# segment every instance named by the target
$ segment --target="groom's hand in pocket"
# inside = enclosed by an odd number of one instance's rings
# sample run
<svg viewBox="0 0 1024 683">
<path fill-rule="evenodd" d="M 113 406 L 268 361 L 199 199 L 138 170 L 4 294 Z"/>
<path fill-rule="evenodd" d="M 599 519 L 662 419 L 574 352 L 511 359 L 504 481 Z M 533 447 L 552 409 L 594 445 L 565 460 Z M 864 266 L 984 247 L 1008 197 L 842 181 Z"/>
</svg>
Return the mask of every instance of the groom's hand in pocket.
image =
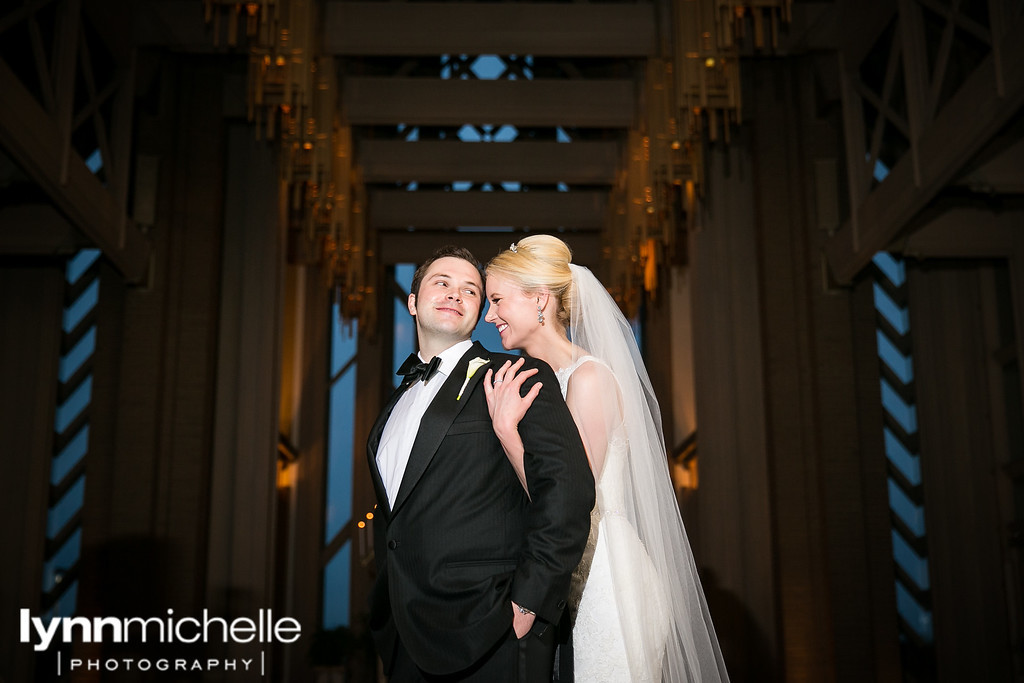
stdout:
<svg viewBox="0 0 1024 683">
<path fill-rule="evenodd" d="M 513 600 L 512 604 L 513 612 L 513 628 L 516 635 L 517 639 L 522 639 L 530 630 L 535 622 L 536 616 L 532 611 L 524 611 Z"/>
</svg>

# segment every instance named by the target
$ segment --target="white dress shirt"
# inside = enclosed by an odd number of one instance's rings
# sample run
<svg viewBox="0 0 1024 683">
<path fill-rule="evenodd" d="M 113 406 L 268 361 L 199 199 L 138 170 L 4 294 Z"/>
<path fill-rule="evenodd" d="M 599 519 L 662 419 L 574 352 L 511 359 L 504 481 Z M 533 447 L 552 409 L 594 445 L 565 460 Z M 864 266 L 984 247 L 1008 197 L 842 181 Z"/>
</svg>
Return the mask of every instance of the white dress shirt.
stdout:
<svg viewBox="0 0 1024 683">
<path fill-rule="evenodd" d="M 394 506 L 423 415 L 447 378 L 463 356 L 473 345 L 469 339 L 455 344 L 439 354 L 441 361 L 437 371 L 427 383 L 418 380 L 406 390 L 395 406 L 383 431 L 376 455 L 376 461 L 389 501 L 389 508 Z M 420 355 L 420 361 L 429 362 Z"/>
</svg>

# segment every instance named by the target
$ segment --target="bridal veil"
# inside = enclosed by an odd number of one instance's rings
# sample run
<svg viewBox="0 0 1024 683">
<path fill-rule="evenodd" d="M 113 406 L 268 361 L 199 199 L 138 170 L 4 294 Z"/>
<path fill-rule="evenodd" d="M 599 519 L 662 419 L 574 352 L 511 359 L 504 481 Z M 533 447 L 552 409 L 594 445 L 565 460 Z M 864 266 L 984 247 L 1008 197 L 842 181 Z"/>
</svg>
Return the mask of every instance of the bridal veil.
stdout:
<svg viewBox="0 0 1024 683">
<path fill-rule="evenodd" d="M 647 551 L 661 582 L 671 621 L 661 678 L 672 683 L 729 681 L 669 475 L 659 407 L 630 325 L 600 282 L 587 268 L 570 263 L 573 282 L 569 334 L 570 340 L 586 354 L 600 359 L 612 372 L 619 388 L 580 396 L 567 396 L 567 401 L 587 404 L 575 406 L 585 413 L 620 416 L 628 448 L 622 475 L 624 514 Z M 642 631 L 626 638 L 630 657 L 652 657 L 650 641 Z M 620 420 L 607 420 L 607 445 L 619 435 Z M 623 592 L 635 594 L 637 587 L 632 585 Z M 667 606 L 658 606 L 659 613 Z"/>
</svg>

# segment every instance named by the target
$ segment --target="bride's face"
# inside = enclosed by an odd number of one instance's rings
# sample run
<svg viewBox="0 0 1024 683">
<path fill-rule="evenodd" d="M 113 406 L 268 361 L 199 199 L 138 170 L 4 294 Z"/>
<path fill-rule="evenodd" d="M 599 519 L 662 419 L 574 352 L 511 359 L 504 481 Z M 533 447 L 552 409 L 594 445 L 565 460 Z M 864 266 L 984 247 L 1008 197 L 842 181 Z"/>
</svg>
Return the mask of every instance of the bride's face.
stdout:
<svg viewBox="0 0 1024 683">
<path fill-rule="evenodd" d="M 531 335 L 540 327 L 537 318 L 537 302 L 536 297 L 526 293 L 511 279 L 496 274 L 487 276 L 486 289 L 489 306 L 484 320 L 495 325 L 501 337 L 503 347 L 507 349 L 524 348 Z"/>
</svg>

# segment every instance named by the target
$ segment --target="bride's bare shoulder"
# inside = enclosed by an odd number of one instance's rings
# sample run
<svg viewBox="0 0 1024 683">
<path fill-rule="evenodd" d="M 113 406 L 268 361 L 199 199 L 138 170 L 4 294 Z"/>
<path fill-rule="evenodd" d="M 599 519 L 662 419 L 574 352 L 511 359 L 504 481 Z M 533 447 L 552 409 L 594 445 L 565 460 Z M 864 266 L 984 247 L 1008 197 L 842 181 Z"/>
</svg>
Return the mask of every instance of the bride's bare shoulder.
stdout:
<svg viewBox="0 0 1024 683">
<path fill-rule="evenodd" d="M 612 391 L 614 392 L 617 388 L 615 377 L 609 368 L 598 359 L 592 357 L 586 359 L 577 366 L 569 376 L 567 386 L 570 391 L 579 392 L 585 395 L 589 395 L 593 392 L 598 393 Z"/>
</svg>

